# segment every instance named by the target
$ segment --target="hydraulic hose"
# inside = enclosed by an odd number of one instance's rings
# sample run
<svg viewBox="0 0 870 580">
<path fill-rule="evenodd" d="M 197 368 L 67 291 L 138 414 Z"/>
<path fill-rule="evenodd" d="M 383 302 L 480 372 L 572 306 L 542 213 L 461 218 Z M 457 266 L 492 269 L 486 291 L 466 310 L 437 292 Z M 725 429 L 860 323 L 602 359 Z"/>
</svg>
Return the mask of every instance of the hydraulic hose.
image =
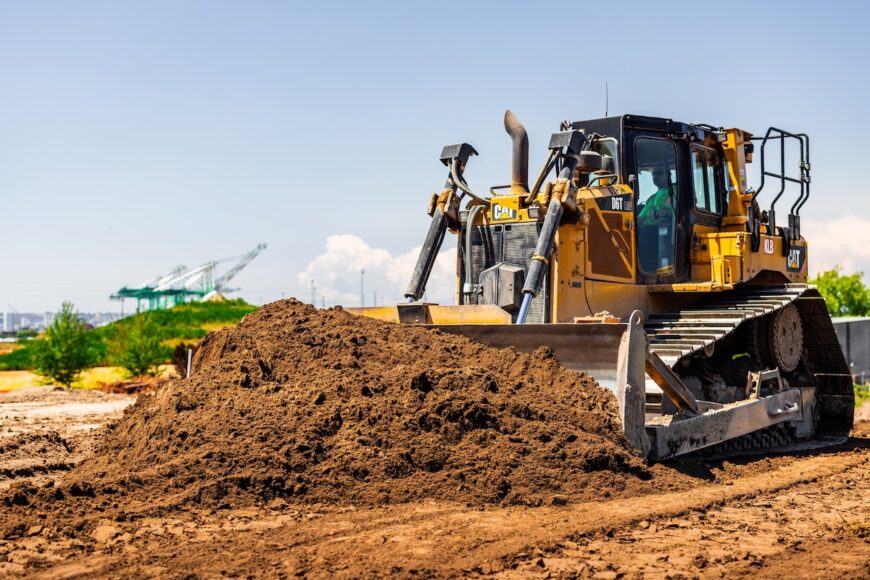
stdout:
<svg viewBox="0 0 870 580">
<path fill-rule="evenodd" d="M 555 164 L 554 159 L 556 155 L 556 150 L 550 149 L 544 165 L 540 173 L 537 178 L 535 183 L 525 200 L 525 204 L 529 205 L 532 203 L 539 192 L 542 185 L 546 177 L 552 169 L 554 164 Z"/>
<path fill-rule="evenodd" d="M 459 165 L 459 160 L 453 160 L 449 167 L 451 177 L 456 186 L 462 191 L 478 202 L 488 207 L 491 203 L 487 200 L 482 198 L 471 191 L 458 169 Z"/>
<path fill-rule="evenodd" d="M 543 286 L 544 277 L 549 268 L 549 260 L 554 246 L 556 233 L 561 220 L 564 209 L 561 199 L 554 196 L 549 203 L 543 225 L 537 241 L 534 255 L 529 266 L 523 289 L 523 300 L 517 317 L 516 324 L 524 324 L 532 299 L 539 294 Z M 559 175 L 558 182 L 566 182 L 571 188 L 571 180 L 579 159 L 577 155 L 569 154 L 564 156 L 564 163 Z"/>
<path fill-rule="evenodd" d="M 473 283 L 471 282 L 472 274 L 471 248 L 472 244 L 473 226 L 474 221 L 478 213 L 485 208 L 481 204 L 473 207 L 469 210 L 466 225 L 465 248 L 465 272 L 463 292 L 463 296 L 470 296 L 473 292 Z"/>
<path fill-rule="evenodd" d="M 530 264 L 523 289 L 523 298 L 516 322 L 518 324 L 524 323 L 532 299 L 539 294 L 542 288 L 544 276 L 548 270 L 549 262 L 549 257 L 552 251 L 556 233 L 563 213 L 563 206 L 559 199 L 553 198 L 550 202 L 543 225 L 536 244 L 535 253 Z"/>
</svg>

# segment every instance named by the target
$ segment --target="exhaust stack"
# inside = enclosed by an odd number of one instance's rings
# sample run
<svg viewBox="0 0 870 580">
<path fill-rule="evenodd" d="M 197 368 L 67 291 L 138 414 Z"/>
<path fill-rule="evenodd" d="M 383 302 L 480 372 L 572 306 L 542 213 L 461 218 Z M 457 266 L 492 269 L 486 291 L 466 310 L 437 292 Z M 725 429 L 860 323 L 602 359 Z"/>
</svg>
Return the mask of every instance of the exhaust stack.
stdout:
<svg viewBox="0 0 870 580">
<path fill-rule="evenodd" d="M 512 150 L 512 173 L 511 192 L 515 194 L 528 193 L 528 174 L 529 152 L 529 144 L 527 131 L 517 117 L 513 114 L 511 110 L 507 110 L 505 114 L 504 121 L 505 128 L 507 132 L 511 137 L 513 145 Z"/>
</svg>

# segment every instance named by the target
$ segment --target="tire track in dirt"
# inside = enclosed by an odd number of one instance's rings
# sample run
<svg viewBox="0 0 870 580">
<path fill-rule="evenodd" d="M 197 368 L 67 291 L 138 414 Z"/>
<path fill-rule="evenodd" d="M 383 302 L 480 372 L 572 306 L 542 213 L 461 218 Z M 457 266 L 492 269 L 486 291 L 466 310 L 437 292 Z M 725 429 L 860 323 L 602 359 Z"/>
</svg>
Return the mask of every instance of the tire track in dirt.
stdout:
<svg viewBox="0 0 870 580">
<path fill-rule="evenodd" d="M 870 505 L 861 494 L 870 484 L 870 458 L 865 450 L 858 462 L 849 461 L 832 470 L 789 484 L 778 479 L 774 485 L 743 496 L 665 517 L 652 518 L 630 525 L 575 536 L 554 546 L 534 549 L 534 556 L 519 557 L 506 567 L 502 577 L 526 576 L 536 572 L 546 572 L 551 578 L 596 575 L 663 577 L 677 575 L 713 577 L 781 577 L 786 569 L 791 578 L 870 577 Z"/>
</svg>

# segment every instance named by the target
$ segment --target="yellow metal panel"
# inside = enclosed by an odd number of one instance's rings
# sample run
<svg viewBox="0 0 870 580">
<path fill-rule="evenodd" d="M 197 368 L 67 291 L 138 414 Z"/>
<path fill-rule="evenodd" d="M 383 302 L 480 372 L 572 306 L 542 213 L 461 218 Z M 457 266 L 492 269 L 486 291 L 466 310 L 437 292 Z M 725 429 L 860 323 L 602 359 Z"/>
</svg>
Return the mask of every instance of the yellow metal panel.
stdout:
<svg viewBox="0 0 870 580">
<path fill-rule="evenodd" d="M 589 310 L 593 315 L 606 311 L 624 321 L 634 310 L 640 310 L 645 313 L 649 311 L 649 307 L 647 287 L 630 283 L 618 283 L 586 279 L 586 297 Z"/>
<path fill-rule="evenodd" d="M 713 288 L 726 287 L 751 280 L 764 272 L 778 272 L 790 282 L 801 283 L 807 281 L 806 256 L 800 272 L 790 272 L 787 266 L 787 256 L 783 255 L 783 239 L 778 236 L 762 235 L 758 252 L 753 252 L 750 248 L 750 235 L 745 232 L 717 232 L 709 227 L 703 228 L 696 226 L 693 234 L 691 255 L 692 271 L 692 283 L 676 291 L 688 291 L 689 286 L 704 288 L 707 283 L 712 283 Z M 792 243 L 793 247 L 800 247 L 806 252 L 806 240 L 799 240 Z"/>
<path fill-rule="evenodd" d="M 496 305 L 440 305 L 428 304 L 424 306 L 428 312 L 427 318 L 429 323 L 446 325 L 459 324 L 511 324 L 511 315 Z M 398 306 L 350 308 L 345 309 L 351 313 L 381 320 L 399 323 Z"/>
<path fill-rule="evenodd" d="M 487 305 L 430 305 L 429 311 L 432 324 L 450 325 L 455 324 L 510 324 L 512 320 L 510 314 L 498 306 L 491 304 Z"/>
<path fill-rule="evenodd" d="M 580 224 L 567 224 L 558 229 L 552 266 L 551 315 L 551 320 L 555 322 L 570 322 L 575 317 L 594 314 L 588 310 L 585 295 L 585 287 L 587 282 L 585 278 L 585 228 Z"/>
<path fill-rule="evenodd" d="M 806 254 L 800 272 L 792 272 L 788 270 L 788 256 L 783 255 L 783 239 L 778 236 L 772 236 L 762 235 L 758 252 L 748 251 L 748 238 L 745 246 L 747 250 L 744 267 L 743 277 L 748 280 L 765 271 L 779 272 L 785 276 L 790 282 L 803 283 L 808 279 L 807 259 Z M 796 240 L 790 246 L 802 248 L 805 253 L 807 252 L 807 240 Z"/>
<path fill-rule="evenodd" d="M 345 308 L 345 310 L 353 314 L 359 315 L 375 319 L 391 322 L 399 322 L 397 307 L 395 306 L 384 306 L 382 307 L 363 307 Z"/>
<path fill-rule="evenodd" d="M 743 231 L 747 219 L 747 209 L 751 203 L 751 194 L 747 193 L 746 164 L 751 162 L 751 157 L 746 157 L 744 145 L 751 142 L 751 134 L 742 130 L 732 128 L 725 131 L 726 138 L 722 145 L 727 162 L 727 169 L 729 176 L 730 191 L 728 192 L 727 213 L 723 220 L 723 228 L 735 231 Z"/>
</svg>

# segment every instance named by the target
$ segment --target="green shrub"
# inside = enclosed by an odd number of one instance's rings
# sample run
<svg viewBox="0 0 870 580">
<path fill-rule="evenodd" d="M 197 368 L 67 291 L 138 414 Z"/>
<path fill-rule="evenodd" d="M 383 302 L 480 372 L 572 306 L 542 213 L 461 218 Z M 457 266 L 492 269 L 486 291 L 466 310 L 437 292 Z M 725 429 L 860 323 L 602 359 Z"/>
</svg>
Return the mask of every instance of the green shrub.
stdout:
<svg viewBox="0 0 870 580">
<path fill-rule="evenodd" d="M 129 323 L 118 328 L 109 341 L 108 346 L 109 361 L 114 365 L 122 367 L 133 376 L 149 375 L 154 376 L 157 372 L 159 364 L 165 360 L 165 350 L 160 336 L 159 329 L 152 319 L 151 312 L 132 317 Z"/>
<path fill-rule="evenodd" d="M 55 317 L 51 325 L 46 329 L 44 338 L 34 340 L 28 348 L 34 369 L 40 375 L 69 388 L 81 371 L 98 363 L 100 342 L 98 335 L 87 327 L 80 317 L 71 302 L 64 302 L 59 313 Z"/>
<path fill-rule="evenodd" d="M 863 272 L 858 272 L 848 275 L 841 274 L 839 267 L 820 273 L 815 277 L 809 280 L 810 283 L 816 285 L 820 293 L 825 300 L 830 314 L 834 316 L 865 316 L 870 314 L 870 289 L 862 282 Z"/>
</svg>

